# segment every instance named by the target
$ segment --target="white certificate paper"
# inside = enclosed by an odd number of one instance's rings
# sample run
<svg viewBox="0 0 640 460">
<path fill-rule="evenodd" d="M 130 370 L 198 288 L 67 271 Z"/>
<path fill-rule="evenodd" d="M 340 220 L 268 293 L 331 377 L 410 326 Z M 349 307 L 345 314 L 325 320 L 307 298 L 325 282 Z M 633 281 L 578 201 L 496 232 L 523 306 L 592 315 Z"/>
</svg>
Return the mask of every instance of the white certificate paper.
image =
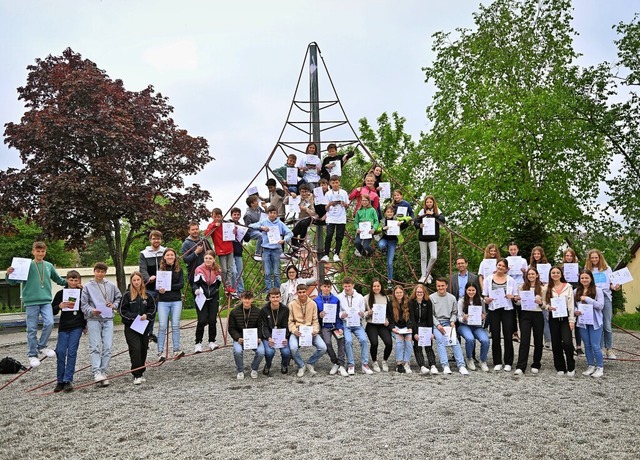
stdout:
<svg viewBox="0 0 640 460">
<path fill-rule="evenodd" d="M 622 268 L 622 269 L 612 272 L 610 278 L 612 284 L 616 284 L 621 285 L 633 281 L 633 277 L 627 267 Z"/>
<path fill-rule="evenodd" d="M 149 323 L 149 320 L 142 320 L 140 315 L 137 315 L 137 316 L 131 325 L 131 329 L 140 334 L 143 335 Z"/>
<path fill-rule="evenodd" d="M 293 185 L 297 184 L 298 180 L 298 169 L 294 167 L 292 168 L 287 166 L 286 171 L 286 181 L 288 185 Z"/>
<path fill-rule="evenodd" d="M 380 182 L 379 185 L 381 188 L 380 192 L 379 190 L 381 200 L 382 199 L 390 199 L 391 197 L 391 186 L 390 182 Z"/>
<path fill-rule="evenodd" d="M 551 264 L 546 263 L 548 264 L 537 264 L 537 271 L 538 271 L 541 283 L 548 283 L 549 281 L 549 273 L 551 269 Z"/>
<path fill-rule="evenodd" d="M 523 276 L 522 269 L 523 264 L 522 262 L 523 258 L 519 256 L 508 256 L 507 259 L 509 266 L 509 275 L 513 277 L 519 276 Z"/>
<path fill-rule="evenodd" d="M 370 232 L 372 228 L 372 223 L 370 222 L 359 222 L 359 227 L 360 233 L 359 235 L 361 240 L 366 239 L 370 239 L 372 238 L 372 234 Z"/>
<path fill-rule="evenodd" d="M 63 288 L 62 302 L 74 302 L 74 306 L 72 311 L 78 311 L 79 309 L 80 289 L 73 289 L 65 288 L 64 290 Z M 70 311 L 69 309 L 65 309 L 65 311 Z"/>
<path fill-rule="evenodd" d="M 203 307 L 206 301 L 206 296 L 202 293 L 201 293 L 195 296 L 195 302 L 198 309 L 198 310 L 202 310 Z"/>
<path fill-rule="evenodd" d="M 315 187 L 313 190 L 314 199 L 315 203 L 319 205 L 322 204 L 326 205 L 328 202 L 328 200 L 325 195 L 323 191 L 322 187 Z"/>
<path fill-rule="evenodd" d="M 296 214 L 300 212 L 300 206 L 301 198 L 302 197 L 298 196 L 295 198 L 289 197 L 288 200 L 287 209 L 287 213 L 294 213 Z"/>
<path fill-rule="evenodd" d="M 329 175 L 331 176 L 335 175 L 338 176 L 342 176 L 342 169 L 341 160 L 337 159 L 328 164 L 334 163 L 333 164 L 335 165 L 330 169 L 326 169 L 329 171 Z"/>
<path fill-rule="evenodd" d="M 258 194 L 258 187 L 256 186 L 252 186 L 248 188 L 246 193 L 247 195 L 248 196 L 256 194 Z"/>
<path fill-rule="evenodd" d="M 386 224 L 388 228 L 386 232 L 388 236 L 399 236 L 400 234 L 400 230 L 399 221 L 395 220 L 387 220 Z"/>
<path fill-rule="evenodd" d="M 167 291 L 171 291 L 172 271 L 157 271 L 156 276 L 156 290 L 164 289 Z"/>
<path fill-rule="evenodd" d="M 286 329 L 282 328 L 274 328 L 273 327 L 271 336 L 274 342 L 274 348 L 278 349 L 284 347 L 283 342 L 286 338 Z"/>
<path fill-rule="evenodd" d="M 242 242 L 248 230 L 248 228 L 246 227 L 238 226 L 236 232 L 236 239 L 238 242 Z"/>
<path fill-rule="evenodd" d="M 482 310 L 483 310 L 481 305 L 468 305 L 468 313 L 467 324 L 474 326 L 482 326 Z"/>
<path fill-rule="evenodd" d="M 306 162 L 305 162 L 307 167 L 310 166 L 314 166 L 318 165 L 320 161 L 317 155 L 308 154 L 306 157 Z"/>
<path fill-rule="evenodd" d="M 361 319 L 358 313 L 360 311 L 356 308 L 349 308 L 351 309 L 347 309 L 348 316 L 347 317 L 347 326 L 350 327 L 356 327 L 361 325 Z"/>
<path fill-rule="evenodd" d="M 258 349 L 258 328 L 247 328 L 243 330 L 243 350 Z"/>
<path fill-rule="evenodd" d="M 233 222 L 222 222 L 223 241 L 234 241 L 236 237 L 234 233 L 235 225 Z"/>
<path fill-rule="evenodd" d="M 435 236 L 436 232 L 435 222 L 435 218 L 431 217 L 423 217 L 422 221 L 423 225 L 422 230 L 422 235 L 425 236 Z"/>
<path fill-rule="evenodd" d="M 432 336 L 432 329 L 428 327 L 419 327 L 418 330 L 418 346 L 424 346 L 422 347 L 431 346 Z"/>
<path fill-rule="evenodd" d="M 371 322 L 374 324 L 384 324 L 386 320 L 386 304 L 374 304 L 372 311 L 372 318 Z"/>
<path fill-rule="evenodd" d="M 481 274 L 485 278 L 487 278 L 493 274 L 496 270 L 497 263 L 497 259 L 483 259 L 482 265 L 483 269 Z"/>
<path fill-rule="evenodd" d="M 408 207 L 406 206 L 398 206 L 397 208 L 396 215 L 399 216 L 407 216 L 408 214 Z"/>
<path fill-rule="evenodd" d="M 586 325 L 593 325 L 594 321 L 593 312 L 593 306 L 590 304 L 578 303 L 577 308 L 582 314 L 578 316 L 578 320 L 579 324 Z"/>
<path fill-rule="evenodd" d="M 559 318 L 568 316 L 567 301 L 565 297 L 555 297 L 551 299 L 551 306 L 555 308 L 555 310 L 551 312 L 553 318 Z"/>
<path fill-rule="evenodd" d="M 269 226 L 269 229 L 267 233 L 269 244 L 277 244 L 281 241 L 281 237 L 279 229 L 277 226 Z"/>
<path fill-rule="evenodd" d="M 506 294 L 503 288 L 493 289 L 490 292 L 490 296 L 493 300 L 494 308 L 509 308 L 509 299 L 506 298 Z"/>
<path fill-rule="evenodd" d="M 445 345 L 447 346 L 451 346 L 457 344 L 457 334 L 455 328 L 453 328 L 449 326 L 444 326 L 445 334 L 444 334 L 446 341 Z"/>
<path fill-rule="evenodd" d="M 534 291 L 526 290 L 519 293 L 521 300 L 521 304 L 522 310 L 529 311 L 534 311 L 538 309 L 538 305 L 535 301 L 535 295 Z"/>
<path fill-rule="evenodd" d="M 299 326 L 299 331 L 302 335 L 298 339 L 300 347 L 307 347 L 313 345 L 313 326 Z"/>
<path fill-rule="evenodd" d="M 323 323 L 330 324 L 332 324 L 336 322 L 337 309 L 337 304 L 324 304 L 323 306 L 323 310 L 325 314 L 323 318 Z"/>
<path fill-rule="evenodd" d="M 564 275 L 566 281 L 570 283 L 577 282 L 579 281 L 579 263 L 564 263 L 563 267 L 563 271 Z"/>
<path fill-rule="evenodd" d="M 11 266 L 14 270 L 8 277 L 9 280 L 23 281 L 27 280 L 30 267 L 32 259 L 25 258 L 13 257 L 12 261 Z"/>
<path fill-rule="evenodd" d="M 100 316 L 104 318 L 113 318 L 114 314 L 113 309 L 109 307 L 104 303 L 96 303 L 95 308 L 100 312 Z"/>
</svg>

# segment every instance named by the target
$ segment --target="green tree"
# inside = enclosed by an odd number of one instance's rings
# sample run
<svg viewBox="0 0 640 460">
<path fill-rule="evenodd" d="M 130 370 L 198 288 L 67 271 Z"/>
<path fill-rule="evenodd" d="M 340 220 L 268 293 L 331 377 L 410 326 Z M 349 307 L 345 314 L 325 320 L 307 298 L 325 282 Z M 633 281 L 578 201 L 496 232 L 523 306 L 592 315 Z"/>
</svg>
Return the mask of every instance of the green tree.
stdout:
<svg viewBox="0 0 640 460">
<path fill-rule="evenodd" d="M 65 250 L 63 241 L 59 240 L 46 240 L 43 230 L 33 222 L 29 222 L 23 218 L 10 220 L 11 231 L 4 234 L 0 234 L 0 267 L 5 268 L 9 267 L 13 257 L 17 257 L 32 258 L 32 245 L 34 241 L 45 241 L 47 245 L 47 255 L 46 259 L 56 266 L 61 267 L 69 267 L 74 266 L 76 258 L 74 253 Z"/>
<path fill-rule="evenodd" d="M 581 68 L 571 63 L 578 57 L 571 44 L 575 33 L 571 26 L 571 2 L 567 0 L 551 0 L 541 3 L 535 0 L 497 0 L 474 14 L 475 30 L 457 29 L 457 39 L 449 32 L 436 32 L 433 47 L 436 57 L 432 65 L 425 68 L 426 80 L 436 85 L 436 92 L 426 112 L 433 128 L 421 140 L 423 168 L 427 172 L 422 190 L 433 193 L 453 226 L 482 247 L 489 242 L 503 243 L 529 222 L 534 222 L 553 236 L 555 248 L 568 236 L 600 225 L 606 216 L 598 204 L 598 185 L 607 175 L 610 154 L 604 137 L 593 121 L 603 119 L 607 112 L 607 99 L 612 89 L 607 67 Z"/>
</svg>

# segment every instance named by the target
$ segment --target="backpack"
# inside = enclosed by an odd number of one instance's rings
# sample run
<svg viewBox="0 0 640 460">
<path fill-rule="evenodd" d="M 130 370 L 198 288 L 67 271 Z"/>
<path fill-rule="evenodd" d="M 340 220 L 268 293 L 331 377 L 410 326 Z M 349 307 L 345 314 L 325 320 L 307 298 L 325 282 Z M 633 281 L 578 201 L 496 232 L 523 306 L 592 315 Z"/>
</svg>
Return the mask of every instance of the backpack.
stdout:
<svg viewBox="0 0 640 460">
<path fill-rule="evenodd" d="M 22 365 L 19 361 L 11 357 L 6 357 L 0 360 L 0 374 L 14 374 L 27 369 L 26 367 Z"/>
</svg>

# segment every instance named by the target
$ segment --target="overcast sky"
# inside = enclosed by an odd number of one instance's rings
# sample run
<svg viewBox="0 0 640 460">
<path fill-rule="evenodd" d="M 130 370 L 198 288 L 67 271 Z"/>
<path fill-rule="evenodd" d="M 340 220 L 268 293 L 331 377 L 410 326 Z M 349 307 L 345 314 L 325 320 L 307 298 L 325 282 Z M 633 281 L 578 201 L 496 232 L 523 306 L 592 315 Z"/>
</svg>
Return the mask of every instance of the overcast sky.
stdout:
<svg viewBox="0 0 640 460">
<path fill-rule="evenodd" d="M 0 0 L 0 63 L 0 122 L 18 122 L 25 108 L 17 99 L 16 88 L 25 84 L 28 65 L 50 54 L 59 55 L 67 46 L 92 60 L 112 78 L 123 79 L 126 89 L 139 91 L 151 83 L 175 107 L 174 120 L 191 134 L 207 138 L 215 160 L 190 181 L 198 182 L 213 194 L 213 205 L 227 209 L 263 164 L 276 143 L 285 122 L 308 43 L 317 42 L 348 117 L 355 128 L 361 117 L 367 117 L 372 125 L 381 113 L 397 111 L 407 119 L 406 130 L 416 138 L 428 127 L 425 110 L 433 90 L 426 85 L 421 68 L 432 63 L 432 33 L 473 26 L 472 13 L 478 9 L 478 0 L 414 0 L 392 1 L 370 0 L 206 1 L 144 0 L 22 1 Z M 575 49 L 584 55 L 580 62 L 587 65 L 616 59 L 614 24 L 631 21 L 639 5 L 631 0 L 574 0 L 574 27 L 580 34 L 575 40 Z M 18 152 L 1 145 L 0 168 L 21 167 Z M 257 181 L 263 190 L 266 176 Z M 328 89 L 320 87 L 321 100 Z"/>
</svg>

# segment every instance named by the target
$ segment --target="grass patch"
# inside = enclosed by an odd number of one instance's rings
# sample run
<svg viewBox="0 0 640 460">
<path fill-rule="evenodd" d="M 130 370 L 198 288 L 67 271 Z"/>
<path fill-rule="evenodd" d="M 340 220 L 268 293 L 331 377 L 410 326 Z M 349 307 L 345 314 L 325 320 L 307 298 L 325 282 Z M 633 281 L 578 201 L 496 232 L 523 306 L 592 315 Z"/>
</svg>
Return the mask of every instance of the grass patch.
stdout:
<svg viewBox="0 0 640 460">
<path fill-rule="evenodd" d="M 631 330 L 640 331 L 640 313 L 626 313 L 614 316 L 612 321 L 615 325 L 627 330 Z"/>
</svg>

